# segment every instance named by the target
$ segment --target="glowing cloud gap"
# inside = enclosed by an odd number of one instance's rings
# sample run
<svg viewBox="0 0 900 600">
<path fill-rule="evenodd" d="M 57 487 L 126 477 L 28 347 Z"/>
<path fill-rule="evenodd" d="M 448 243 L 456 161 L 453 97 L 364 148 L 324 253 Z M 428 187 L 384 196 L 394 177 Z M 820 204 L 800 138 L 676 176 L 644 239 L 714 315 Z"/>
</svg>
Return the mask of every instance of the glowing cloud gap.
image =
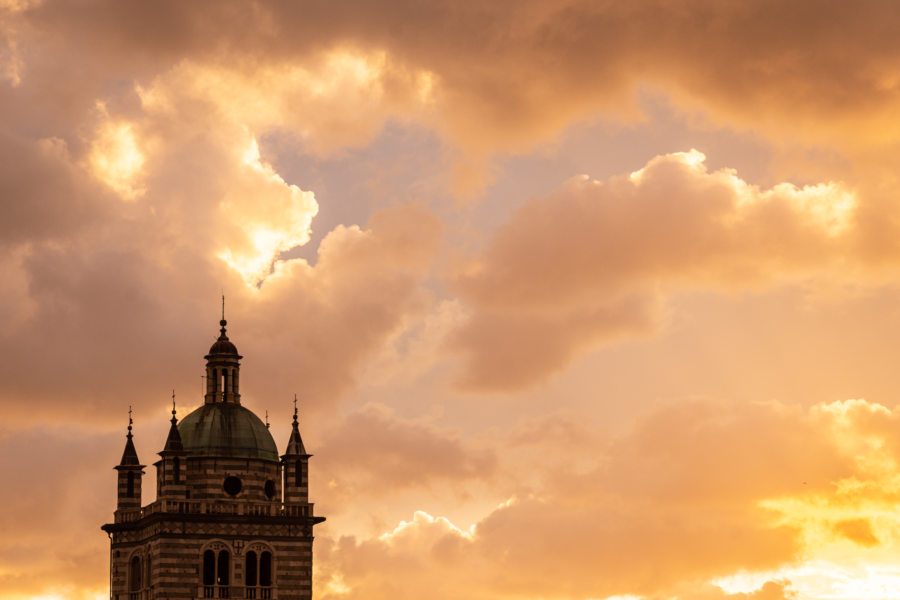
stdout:
<svg viewBox="0 0 900 600">
<path fill-rule="evenodd" d="M 257 287 L 277 268 L 277 259 L 280 253 L 308 242 L 311 221 L 318 211 L 318 205 L 312 192 L 301 190 L 298 186 L 286 183 L 270 165 L 261 161 L 257 142 L 255 138 L 250 141 L 241 159 L 241 166 L 249 180 L 255 180 L 256 190 L 250 189 L 238 194 L 230 194 L 220 205 L 220 209 L 233 226 L 244 234 L 243 243 L 227 247 L 218 254 L 219 258 L 241 274 L 248 286 Z"/>
<path fill-rule="evenodd" d="M 126 201 L 135 201 L 147 191 L 136 183 L 145 163 L 144 154 L 140 151 L 133 125 L 129 122 L 106 120 L 100 127 L 92 143 L 89 161 L 93 174 L 115 191 Z M 105 113 L 105 108 L 101 106 L 101 110 Z"/>
</svg>

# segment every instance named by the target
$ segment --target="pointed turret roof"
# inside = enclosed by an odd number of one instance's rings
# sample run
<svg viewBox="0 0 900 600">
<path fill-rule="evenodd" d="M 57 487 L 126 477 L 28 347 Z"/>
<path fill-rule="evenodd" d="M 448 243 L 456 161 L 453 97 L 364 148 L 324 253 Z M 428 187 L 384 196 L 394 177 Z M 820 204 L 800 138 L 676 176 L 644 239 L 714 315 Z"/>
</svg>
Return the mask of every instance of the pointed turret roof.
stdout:
<svg viewBox="0 0 900 600">
<path fill-rule="evenodd" d="M 126 438 L 126 443 L 119 467 L 144 467 L 140 463 L 133 441 L 132 429 L 133 425 L 133 421 L 131 415 L 131 409 L 129 406 L 129 421 Z"/>
<path fill-rule="evenodd" d="M 173 390 L 173 403 L 171 425 L 163 451 L 159 453 L 162 457 L 167 454 L 185 453 L 180 433 L 177 424 L 175 401 L 175 395 Z"/>
<path fill-rule="evenodd" d="M 298 417 L 297 400 L 295 394 L 294 403 L 294 412 L 292 430 L 284 457 L 285 456 L 308 456 L 303 443 L 299 430 Z"/>
</svg>

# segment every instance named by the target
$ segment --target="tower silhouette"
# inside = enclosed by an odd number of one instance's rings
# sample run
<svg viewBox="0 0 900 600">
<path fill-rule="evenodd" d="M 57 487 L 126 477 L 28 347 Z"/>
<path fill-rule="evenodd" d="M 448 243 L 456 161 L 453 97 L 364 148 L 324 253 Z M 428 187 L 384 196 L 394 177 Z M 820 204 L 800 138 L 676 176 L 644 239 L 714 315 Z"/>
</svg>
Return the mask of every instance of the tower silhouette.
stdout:
<svg viewBox="0 0 900 600">
<path fill-rule="evenodd" d="M 281 458 L 267 425 L 240 403 L 240 354 L 228 337 L 223 313 L 220 334 L 207 353 L 204 404 L 177 422 L 174 393 L 171 426 L 158 461 L 153 464 L 157 470 L 157 500 L 142 506 L 141 484 L 145 466 L 140 463 L 133 441 L 131 414 L 123 456 L 117 469 L 117 501 L 113 522 L 101 527 L 110 537 L 110 596 L 112 600 L 170 600 L 219 599 L 308 600 L 312 597 L 312 560 L 313 526 L 326 519 L 314 515 L 313 506 L 308 500 L 308 455 L 300 436 L 296 398 L 290 440 Z"/>
</svg>

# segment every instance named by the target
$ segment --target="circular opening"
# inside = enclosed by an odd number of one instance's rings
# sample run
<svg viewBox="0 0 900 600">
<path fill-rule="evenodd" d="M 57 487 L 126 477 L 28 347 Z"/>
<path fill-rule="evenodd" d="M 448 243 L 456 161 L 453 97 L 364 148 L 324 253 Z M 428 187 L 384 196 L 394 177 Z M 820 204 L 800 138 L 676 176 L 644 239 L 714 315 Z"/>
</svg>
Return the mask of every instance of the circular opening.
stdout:
<svg viewBox="0 0 900 600">
<path fill-rule="evenodd" d="M 223 486 L 224 490 L 231 496 L 236 496 L 240 492 L 242 488 L 242 484 L 241 479 L 235 476 L 229 476 L 225 478 Z"/>
<path fill-rule="evenodd" d="M 274 497 L 276 492 L 275 483 L 273 480 L 267 480 L 264 485 L 264 491 L 267 497 L 271 499 Z"/>
</svg>

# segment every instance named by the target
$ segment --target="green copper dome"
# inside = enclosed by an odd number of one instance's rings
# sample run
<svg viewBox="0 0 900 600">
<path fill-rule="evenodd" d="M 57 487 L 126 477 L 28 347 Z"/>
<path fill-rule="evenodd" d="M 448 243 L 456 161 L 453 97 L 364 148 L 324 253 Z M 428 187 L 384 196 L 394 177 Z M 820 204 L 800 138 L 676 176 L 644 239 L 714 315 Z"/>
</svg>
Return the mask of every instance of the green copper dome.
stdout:
<svg viewBox="0 0 900 600">
<path fill-rule="evenodd" d="M 250 458 L 259 458 L 278 462 L 278 453 L 276 445 L 267 427 L 254 413 L 238 404 L 217 402 L 203 405 L 182 419 L 178 426 L 184 449 L 191 456 Z"/>
</svg>

